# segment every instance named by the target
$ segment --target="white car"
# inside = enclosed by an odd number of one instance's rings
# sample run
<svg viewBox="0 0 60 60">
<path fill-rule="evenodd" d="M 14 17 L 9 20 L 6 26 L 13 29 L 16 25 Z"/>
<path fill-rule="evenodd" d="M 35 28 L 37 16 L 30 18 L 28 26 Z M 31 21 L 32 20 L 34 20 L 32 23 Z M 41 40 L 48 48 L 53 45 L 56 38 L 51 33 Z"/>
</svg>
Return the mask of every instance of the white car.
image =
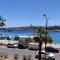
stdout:
<svg viewBox="0 0 60 60">
<path fill-rule="evenodd" d="M 38 50 L 39 47 L 37 46 L 40 44 L 36 43 L 29 43 L 28 48 L 30 50 Z"/>
<path fill-rule="evenodd" d="M 10 48 L 17 48 L 18 44 L 19 43 L 14 43 L 12 44 L 7 44 L 7 47 Z"/>
<path fill-rule="evenodd" d="M 14 43 L 13 46 L 17 48 L 18 47 L 18 43 Z"/>
<path fill-rule="evenodd" d="M 47 59 L 55 60 L 54 54 L 52 53 L 47 52 L 43 51 L 41 51 L 41 59 L 45 59 L 45 55 L 46 55 L 46 59 L 49 60 Z M 38 50 L 35 54 L 35 58 L 39 58 L 39 52 Z"/>
</svg>

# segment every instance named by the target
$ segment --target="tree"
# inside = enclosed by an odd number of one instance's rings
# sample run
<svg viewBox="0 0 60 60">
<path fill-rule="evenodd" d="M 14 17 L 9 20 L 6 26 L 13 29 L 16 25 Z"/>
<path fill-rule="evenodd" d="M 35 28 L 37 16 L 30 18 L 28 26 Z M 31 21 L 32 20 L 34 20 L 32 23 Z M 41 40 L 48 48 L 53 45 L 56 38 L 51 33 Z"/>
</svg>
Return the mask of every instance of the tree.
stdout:
<svg viewBox="0 0 60 60">
<path fill-rule="evenodd" d="M 54 41 L 52 39 L 48 34 L 46 43 L 52 43 Z M 44 43 L 46 39 L 46 38 L 45 35 L 42 39 Z"/>
<path fill-rule="evenodd" d="M 37 31 L 35 32 L 45 35 L 46 34 L 46 30 L 42 29 L 43 28 L 39 28 L 35 30 Z"/>
<path fill-rule="evenodd" d="M 48 37 L 47 35 L 47 42 L 46 39 L 46 30 L 39 28 L 35 31 L 38 33 L 42 36 L 42 41 L 45 42 L 46 40 L 46 43 L 52 43 L 53 41 L 52 39 L 48 34 L 47 32 Z M 38 37 L 34 37 L 35 41 L 38 42 L 39 38 Z"/>
<path fill-rule="evenodd" d="M 3 21 L 7 21 L 1 16 L 0 17 L 0 27 L 1 27 L 5 26 L 5 22 Z"/>
<path fill-rule="evenodd" d="M 19 36 L 15 36 L 14 39 L 15 40 L 16 40 L 20 41 L 20 37 Z"/>
<path fill-rule="evenodd" d="M 8 35 L 7 40 L 11 40 L 11 39 Z"/>
<path fill-rule="evenodd" d="M 0 17 L 0 27 L 1 27 L 5 26 L 5 22 L 3 21 L 7 21 L 1 16 Z M 1 44 L 2 46 L 2 41 Z"/>
</svg>

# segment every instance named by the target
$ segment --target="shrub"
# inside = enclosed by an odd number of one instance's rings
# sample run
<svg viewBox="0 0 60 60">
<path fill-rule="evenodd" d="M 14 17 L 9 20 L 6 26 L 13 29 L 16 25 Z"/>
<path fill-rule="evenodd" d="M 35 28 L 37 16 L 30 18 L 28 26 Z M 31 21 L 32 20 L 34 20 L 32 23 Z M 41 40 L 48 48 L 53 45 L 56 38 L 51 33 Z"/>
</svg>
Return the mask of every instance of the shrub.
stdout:
<svg viewBox="0 0 60 60">
<path fill-rule="evenodd" d="M 28 60 L 31 60 L 31 55 L 29 55 L 28 58 Z"/>
<path fill-rule="evenodd" d="M 20 37 L 16 36 L 15 35 L 14 40 L 20 40 Z"/>
<path fill-rule="evenodd" d="M 44 39 L 42 39 L 44 43 L 46 41 L 46 43 L 52 43 L 53 41 L 51 37 L 49 36 L 46 37 L 48 38 L 44 37 L 42 38 Z M 48 40 L 46 40 L 46 39 L 47 39 Z"/>
<path fill-rule="evenodd" d="M 23 60 L 27 60 L 26 56 L 23 56 Z"/>
<path fill-rule="evenodd" d="M 14 57 L 15 60 L 18 60 L 18 54 L 15 54 Z"/>
<path fill-rule="evenodd" d="M 33 38 L 27 37 L 29 38 L 25 38 L 25 42 L 30 43 L 31 42 L 35 42 L 34 38 Z"/>
<path fill-rule="evenodd" d="M 11 39 L 8 35 L 7 40 L 11 40 Z"/>
</svg>

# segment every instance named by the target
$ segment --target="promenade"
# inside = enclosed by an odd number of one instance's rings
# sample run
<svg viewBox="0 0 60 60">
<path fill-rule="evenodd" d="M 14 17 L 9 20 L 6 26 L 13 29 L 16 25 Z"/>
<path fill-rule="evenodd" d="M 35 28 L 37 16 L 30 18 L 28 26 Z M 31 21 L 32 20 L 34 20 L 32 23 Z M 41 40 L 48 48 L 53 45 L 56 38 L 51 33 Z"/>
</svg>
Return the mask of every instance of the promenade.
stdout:
<svg viewBox="0 0 60 60">
<path fill-rule="evenodd" d="M 2 42 L 2 45 L 7 45 L 9 43 L 13 44 L 14 43 L 18 43 L 18 41 L 10 40 L 0 40 L 0 46 Z M 46 46 L 51 46 L 59 50 L 60 50 L 60 44 L 56 43 L 51 43 L 53 44 L 47 44 Z M 43 42 L 42 47 L 43 49 L 45 46 L 45 44 Z M 36 44 L 39 45 L 39 44 L 40 43 Z"/>
<path fill-rule="evenodd" d="M 14 43 L 18 43 L 18 41 L 10 40 L 0 40 L 0 45 L 2 42 L 3 45 L 7 45 L 9 43 L 13 44 Z"/>
</svg>

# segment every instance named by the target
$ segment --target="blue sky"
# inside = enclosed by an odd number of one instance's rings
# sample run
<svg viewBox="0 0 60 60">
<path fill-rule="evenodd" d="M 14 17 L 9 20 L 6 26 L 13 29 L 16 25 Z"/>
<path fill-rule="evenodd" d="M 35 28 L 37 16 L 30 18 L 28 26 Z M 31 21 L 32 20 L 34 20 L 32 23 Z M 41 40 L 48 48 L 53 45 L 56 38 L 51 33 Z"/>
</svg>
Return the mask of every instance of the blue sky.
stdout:
<svg viewBox="0 0 60 60">
<path fill-rule="evenodd" d="M 60 0 L 0 0 L 0 15 L 4 16 L 2 17 L 6 19 L 6 23 L 5 21 L 6 25 L 6 27 L 10 27 L 21 26 L 30 26 L 32 24 L 34 26 L 36 26 L 45 25 L 45 21 L 46 21 L 44 17 L 43 16 L 43 15 L 45 12 L 48 18 L 49 18 L 48 21 L 48 26 L 52 25 L 50 26 L 55 25 L 60 25 Z"/>
</svg>

